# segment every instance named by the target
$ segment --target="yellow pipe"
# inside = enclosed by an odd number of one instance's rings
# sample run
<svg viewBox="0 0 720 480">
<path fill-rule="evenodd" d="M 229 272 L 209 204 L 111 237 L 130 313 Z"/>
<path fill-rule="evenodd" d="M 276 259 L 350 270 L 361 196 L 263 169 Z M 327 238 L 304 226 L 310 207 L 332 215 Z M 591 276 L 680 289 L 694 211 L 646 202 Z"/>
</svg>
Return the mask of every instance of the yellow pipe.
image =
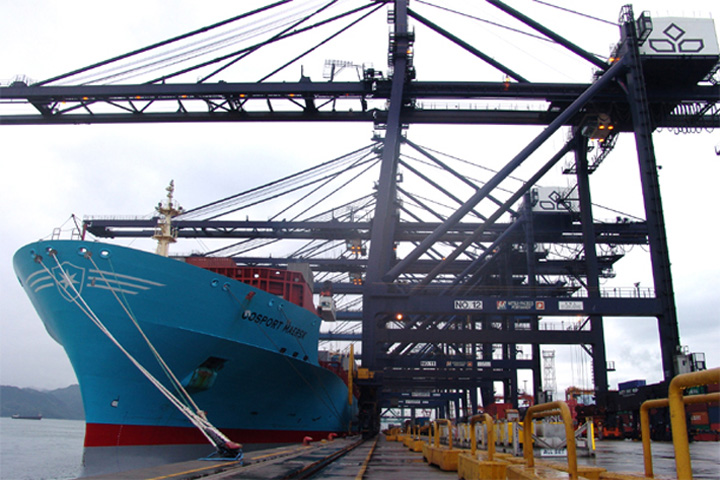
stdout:
<svg viewBox="0 0 720 480">
<path fill-rule="evenodd" d="M 424 426 L 427 428 L 428 436 L 428 445 L 432 444 L 431 443 L 433 431 L 432 428 L 432 424 L 428 423 L 428 424 Z M 420 437 L 420 440 L 422 440 L 422 434 Z"/>
<path fill-rule="evenodd" d="M 492 418 L 488 413 L 481 414 L 470 416 L 471 455 L 472 455 L 474 459 L 477 448 L 476 444 L 477 442 L 476 437 L 475 424 L 479 421 L 484 420 L 488 434 L 487 440 L 488 446 L 488 460 L 491 461 L 494 459 L 495 451 L 495 432 Z"/>
<path fill-rule="evenodd" d="M 541 417 L 560 414 L 565 427 L 566 439 L 568 454 L 568 469 L 571 480 L 578 480 L 577 459 L 574 431 L 570 411 L 566 403 L 562 401 L 556 401 L 548 403 L 535 405 L 528 408 L 523 423 L 523 454 L 527 467 L 534 467 L 534 462 L 532 436 L 532 422 L 533 418 Z"/>
<path fill-rule="evenodd" d="M 645 476 L 651 478 L 653 477 L 653 473 L 651 451 L 650 436 L 649 417 L 648 413 L 650 409 L 667 407 L 669 404 L 669 400 L 667 399 L 658 399 L 645 401 L 641 406 L 640 413 L 641 435 L 643 450 Z"/>
<path fill-rule="evenodd" d="M 448 425 L 448 444 L 450 450 L 453 446 L 452 439 L 452 422 L 448 419 L 435 419 L 434 424 L 440 423 L 444 423 Z M 439 432 L 440 430 L 438 425 L 435 429 L 435 447 L 439 447 L 439 436 L 440 438 Z"/>
<path fill-rule="evenodd" d="M 535 430 L 531 419 L 547 416 L 558 415 L 562 413 L 557 409 L 550 409 L 545 411 L 539 410 L 541 411 L 535 410 L 533 413 L 533 418 L 531 418 L 526 430 L 526 421 L 523 421 L 523 455 L 527 466 L 534 467 L 533 444 L 532 435 Z M 548 404 L 539 404 L 542 405 L 550 405 Z M 525 418 L 527 421 L 527 413 Z M 530 446 L 526 449 L 526 445 Z"/>
<path fill-rule="evenodd" d="M 676 471 L 679 480 L 692 479 L 692 473 L 689 450 L 684 404 L 702 402 L 696 398 L 690 402 L 686 401 L 683 395 L 684 389 L 694 386 L 720 382 L 720 367 L 709 370 L 678 375 L 670 383 L 667 400 L 663 399 L 648 401 L 644 412 L 645 418 L 645 425 L 643 429 L 643 408 L 645 404 L 641 407 L 641 429 L 646 470 L 646 476 L 652 475 L 652 467 L 649 443 L 649 427 L 647 409 L 670 405 L 670 410 L 672 434 L 675 453 Z M 686 398 L 704 397 L 696 395 Z M 647 437 L 647 448 L 645 442 Z"/>
<path fill-rule="evenodd" d="M 669 387 L 668 396 L 670 411 L 670 417 L 675 455 L 676 471 L 679 480 L 692 479 L 692 473 L 689 450 L 689 446 L 683 399 L 683 392 L 685 388 L 701 385 L 705 385 L 720 382 L 720 368 L 679 375 L 672 379 Z"/>
<path fill-rule="evenodd" d="M 353 381 L 354 359 L 354 344 L 351 344 L 350 347 L 349 357 L 348 376 L 348 404 L 351 405 L 353 404 Z"/>
</svg>

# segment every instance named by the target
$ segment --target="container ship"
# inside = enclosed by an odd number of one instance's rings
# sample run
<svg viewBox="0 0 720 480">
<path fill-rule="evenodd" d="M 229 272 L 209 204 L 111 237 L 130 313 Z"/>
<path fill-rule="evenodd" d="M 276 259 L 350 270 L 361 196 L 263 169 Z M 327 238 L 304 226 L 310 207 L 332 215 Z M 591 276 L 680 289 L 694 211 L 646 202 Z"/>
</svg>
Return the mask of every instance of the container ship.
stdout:
<svg viewBox="0 0 720 480">
<path fill-rule="evenodd" d="M 13 419 L 32 420 L 42 420 L 42 416 L 41 414 L 33 415 L 28 415 L 14 414 L 10 417 Z"/>
<path fill-rule="evenodd" d="M 15 272 L 50 335 L 64 347 L 79 381 L 86 414 L 84 463 L 86 475 L 195 458 L 212 452 L 212 442 L 221 454 L 237 454 L 241 443 L 244 450 L 302 441 L 308 436 L 316 440 L 351 430 L 358 406 L 348 382 L 347 368 L 353 366 L 350 358 L 317 351 L 321 319 L 313 301 L 311 272 L 302 265 L 282 269 L 239 266 L 230 258 L 172 257 L 109 244 L 79 240 L 55 240 L 35 242 L 20 249 L 13 258 Z M 172 238 L 169 213 L 160 222 L 158 253 L 165 253 Z"/>
</svg>

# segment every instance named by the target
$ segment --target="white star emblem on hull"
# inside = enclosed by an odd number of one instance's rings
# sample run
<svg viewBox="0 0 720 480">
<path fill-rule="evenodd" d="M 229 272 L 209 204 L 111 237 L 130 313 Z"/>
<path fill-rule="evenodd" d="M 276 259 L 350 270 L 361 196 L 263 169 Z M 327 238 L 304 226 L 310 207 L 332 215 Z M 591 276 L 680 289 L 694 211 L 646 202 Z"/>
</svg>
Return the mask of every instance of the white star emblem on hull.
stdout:
<svg viewBox="0 0 720 480">
<path fill-rule="evenodd" d="M 65 299 L 72 302 L 76 299 L 82 290 L 85 274 L 85 269 L 74 265 L 69 262 L 64 262 L 59 266 L 52 268 L 52 272 L 55 277 L 58 290 Z"/>
</svg>

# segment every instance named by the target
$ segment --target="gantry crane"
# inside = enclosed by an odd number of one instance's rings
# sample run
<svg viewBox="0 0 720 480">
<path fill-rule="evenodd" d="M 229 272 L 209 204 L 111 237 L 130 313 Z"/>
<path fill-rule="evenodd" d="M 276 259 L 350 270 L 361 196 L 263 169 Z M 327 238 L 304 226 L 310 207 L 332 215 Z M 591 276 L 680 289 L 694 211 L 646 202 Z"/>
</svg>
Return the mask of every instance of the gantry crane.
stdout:
<svg viewBox="0 0 720 480">
<path fill-rule="evenodd" d="M 172 39 L 36 83 L 19 80 L 0 88 L 1 100 L 34 109 L 17 114 L 0 112 L 2 125 L 37 125 L 163 122 L 367 122 L 378 134 L 371 145 L 352 154 L 353 167 L 371 159 L 378 169 L 375 191 L 354 201 L 352 211 L 368 214 L 263 220 L 225 218 L 213 209 L 233 198 L 186 211 L 173 221 L 179 237 L 233 238 L 241 242 L 284 239 L 347 242 L 354 250 L 337 258 L 299 254 L 318 271 L 348 273 L 349 282 L 335 282 L 333 292 L 362 298 L 362 308 L 337 312 L 340 320 L 362 323 L 361 333 L 326 333 L 324 339 L 361 341 L 364 378 L 360 378 L 365 429 L 376 431 L 382 407 L 439 408 L 454 402 L 456 411 L 475 409 L 479 390 L 486 403 L 494 398 L 493 381 L 504 381 L 505 397 L 518 404 L 518 369 L 533 371 L 533 392 L 541 392 L 541 344 L 581 345 L 593 357 L 595 394 L 601 403 L 608 389 L 603 326 L 605 316 L 648 316 L 657 318 L 665 379 L 675 375 L 680 342 L 652 134 L 656 128 L 716 128 L 720 126 L 717 44 L 685 44 L 687 50 L 680 53 L 680 26 L 673 24 L 660 31 L 647 14 L 636 17 L 631 7 L 623 7 L 619 22 L 621 37 L 610 60 L 591 53 L 499 0 L 486 0 L 488 4 L 587 62 L 596 72 L 592 83 L 536 83 L 482 51 L 471 39 L 463 39 L 406 0 L 357 1 L 355 6 L 337 13 L 326 3 L 258 42 L 202 62 L 135 83 L 106 83 L 122 73 L 102 73 L 121 63 L 238 22 L 253 21 L 286 8 L 292 1 L 282 0 Z M 268 46 L 296 40 L 321 27 L 340 25 L 320 46 L 367 19 L 387 12 L 390 25 L 387 74 L 368 66 L 357 81 L 315 81 L 303 74 L 298 82 L 268 81 L 278 72 L 313 50 L 314 46 L 258 80 L 250 82 L 215 81 L 221 72 Z M 539 134 L 482 184 L 456 171 L 447 158 L 405 137 L 404 130 L 414 124 L 527 125 L 543 127 Z M 589 177 L 600 166 L 621 133 L 635 135 L 646 218 L 605 224 L 594 219 Z M 498 71 L 503 81 L 422 81 L 415 70 L 415 27 L 429 29 Z M 605 296 L 599 282 L 623 255 L 597 251 L 600 245 L 649 245 L 654 285 L 651 296 Z M 86 219 L 85 230 L 98 237 L 151 236 L 155 219 Z M 543 144 L 560 129 L 568 129 L 567 141 L 514 190 L 500 192 L 499 187 Z M 455 203 L 448 212 L 439 212 L 418 195 L 404 190 L 399 182 L 400 166 Z M 574 158 L 565 172 L 577 178 L 572 191 L 537 189 L 538 180 L 567 156 Z M 470 190 L 463 199 L 403 158 L 408 150 Z M 582 316 L 582 323 L 571 330 L 542 330 L 541 319 L 567 315 Z M 450 102 L 500 102 L 509 100 L 535 103 L 523 110 L 494 105 L 484 108 L 450 106 Z M 238 262 L 283 265 L 298 257 L 236 255 Z M 582 253 L 562 260 L 541 249 L 542 244 L 578 246 Z M 517 345 L 532 345 L 529 358 L 517 356 Z M 400 199 L 410 199 L 425 215 L 414 213 Z M 202 78 L 191 82 L 178 80 L 202 70 Z M 446 102 L 433 109 L 422 108 L 427 102 Z M 594 157 L 588 154 L 590 141 L 598 145 Z M 288 176 L 287 185 L 299 176 Z"/>
</svg>

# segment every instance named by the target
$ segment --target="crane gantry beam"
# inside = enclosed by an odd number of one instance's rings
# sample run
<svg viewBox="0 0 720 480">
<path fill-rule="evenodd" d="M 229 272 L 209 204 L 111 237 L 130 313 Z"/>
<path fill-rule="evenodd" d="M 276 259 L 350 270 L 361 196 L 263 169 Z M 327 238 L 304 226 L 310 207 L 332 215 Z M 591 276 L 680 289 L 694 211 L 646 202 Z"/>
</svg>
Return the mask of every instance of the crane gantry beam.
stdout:
<svg viewBox="0 0 720 480">
<path fill-rule="evenodd" d="M 230 220 L 186 220 L 178 219 L 173 222 L 179 238 L 265 238 L 324 239 L 349 240 L 349 236 L 360 239 L 369 239 L 372 226 L 371 222 L 276 221 Z M 106 238 L 150 238 L 157 223 L 157 218 L 122 219 L 95 217 L 83 220 L 86 231 L 97 237 Z M 598 222 L 595 228 L 597 233 L 596 244 L 616 244 L 641 245 L 647 243 L 647 233 L 644 221 L 614 223 Z M 581 226 L 577 224 L 568 224 L 565 230 L 561 232 L 550 226 L 539 225 L 536 229 L 536 239 L 542 243 L 558 243 L 573 244 L 582 243 Z M 441 225 L 436 222 L 401 222 L 398 226 L 398 241 L 419 241 Z M 484 224 L 476 222 L 463 222 L 453 227 L 441 237 L 441 241 L 461 241 Z M 510 227 L 510 223 L 500 222 L 486 228 L 484 234 L 478 238 L 478 242 L 492 242 Z M 523 232 L 519 232 L 516 236 L 520 237 Z"/>
<path fill-rule="evenodd" d="M 387 113 L 383 104 L 390 99 L 391 81 L 370 76 L 365 81 L 353 82 L 216 83 L 60 86 L 34 86 L 19 82 L 0 88 L 0 101 L 27 107 L 22 113 L 0 113 L 0 124 L 11 125 L 215 122 L 362 122 L 387 123 Z M 429 82 L 415 81 L 405 86 L 403 93 L 406 103 L 400 111 L 402 123 L 538 125 L 547 125 L 590 85 L 584 84 L 481 82 Z M 649 88 L 647 94 L 650 111 L 657 127 L 675 127 L 691 121 L 701 127 L 717 126 L 720 117 L 720 110 L 713 107 L 701 115 L 670 114 L 673 108 L 682 103 L 714 105 L 720 97 L 720 85 L 693 85 L 681 89 Z M 606 89 L 594 98 L 590 108 L 603 109 L 611 103 L 617 109 L 629 111 L 626 95 L 618 87 Z M 528 108 L 517 109 L 507 102 L 538 102 Z M 573 116 L 564 125 L 578 125 L 582 116 Z M 480 107 L 471 104 L 489 101 L 506 102 Z M 631 122 L 618 124 L 619 130 L 631 130 Z M 447 102 L 433 103 L 433 109 L 424 109 L 423 102 Z M 456 101 L 468 103 L 459 106 Z"/>
</svg>

